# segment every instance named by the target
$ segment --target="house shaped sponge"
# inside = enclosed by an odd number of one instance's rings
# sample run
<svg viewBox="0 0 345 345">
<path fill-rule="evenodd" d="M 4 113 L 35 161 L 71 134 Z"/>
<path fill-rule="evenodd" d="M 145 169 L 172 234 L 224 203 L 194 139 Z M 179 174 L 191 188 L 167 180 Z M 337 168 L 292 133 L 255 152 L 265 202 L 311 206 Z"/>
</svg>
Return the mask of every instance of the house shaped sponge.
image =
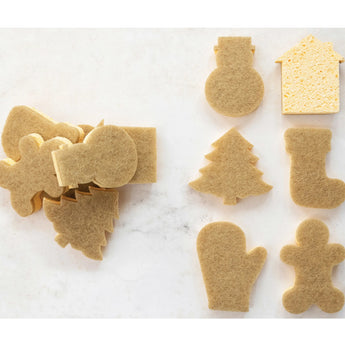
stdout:
<svg viewBox="0 0 345 345">
<path fill-rule="evenodd" d="M 281 63 L 282 83 L 282 114 L 329 114 L 339 112 L 339 63 L 343 62 L 344 58 L 333 50 L 332 42 L 322 42 L 310 35 L 305 38 L 297 45 L 281 56 L 276 62 Z"/>
</svg>

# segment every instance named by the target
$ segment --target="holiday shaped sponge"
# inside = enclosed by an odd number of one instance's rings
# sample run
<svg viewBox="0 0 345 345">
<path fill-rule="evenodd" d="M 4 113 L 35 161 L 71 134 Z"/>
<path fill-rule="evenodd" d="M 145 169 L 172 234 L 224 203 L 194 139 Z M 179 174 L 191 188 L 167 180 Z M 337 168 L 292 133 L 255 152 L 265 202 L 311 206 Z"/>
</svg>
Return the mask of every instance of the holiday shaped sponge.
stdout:
<svg viewBox="0 0 345 345">
<path fill-rule="evenodd" d="M 258 158 L 251 153 L 253 145 L 243 138 L 239 132 L 234 127 L 213 144 L 215 150 L 204 157 L 213 162 L 200 170 L 202 176 L 189 184 L 194 189 L 201 192 L 215 195 L 224 199 L 224 204 L 232 205 L 236 204 L 239 198 L 242 199 L 250 196 L 259 195 L 268 192 L 272 187 L 264 182 L 261 178 L 263 173 L 254 166 Z"/>
<path fill-rule="evenodd" d="M 328 42 L 322 42 L 310 34 L 297 45 L 282 55 L 276 62 L 281 63 L 282 114 L 324 114 L 337 113 L 339 110 L 339 63 L 344 62 L 344 58 L 334 51 L 332 43 Z"/>
<path fill-rule="evenodd" d="M 246 240 L 243 232 L 237 225 L 227 222 L 217 222 L 206 225 L 200 232 L 197 239 L 197 250 L 208 298 L 209 308 L 217 310 L 238 311 L 245 312 L 249 310 L 249 303 L 251 290 L 265 262 L 267 253 L 264 247 L 258 247 L 246 253 Z"/>
<path fill-rule="evenodd" d="M 283 262 L 294 266 L 296 276 L 294 286 L 283 294 L 283 304 L 287 311 L 297 314 L 307 311 L 314 303 L 324 311 L 329 313 L 333 313 L 341 310 L 344 304 L 344 294 L 332 285 L 332 271 L 334 266 L 342 262 L 345 258 L 345 248 L 339 244 L 328 244 L 329 232 L 327 226 L 319 220 L 315 219 L 308 219 L 300 224 L 296 234 L 297 246 L 293 245 L 288 245 L 282 248 L 280 255 Z"/>
<path fill-rule="evenodd" d="M 227 116 L 238 117 L 248 114 L 253 111 L 258 107 L 262 100 L 264 92 L 264 85 L 261 77 L 257 71 L 253 68 L 253 56 L 255 48 L 251 43 L 251 37 L 218 37 L 218 44 L 215 48 L 217 67 L 209 76 L 206 82 L 205 89 L 205 93 L 208 103 L 219 113 Z"/>
<path fill-rule="evenodd" d="M 0 162 L 0 186 L 10 190 L 11 194 L 11 202 L 14 209 L 18 214 L 24 217 L 29 215 L 41 208 L 41 192 L 45 192 L 52 197 L 58 197 L 63 193 L 64 189 L 58 185 L 51 154 L 52 150 L 57 150 L 63 144 L 70 144 L 69 139 L 56 137 L 45 142 L 39 134 L 30 134 L 20 139 L 19 144 L 19 149 L 21 158 L 17 163 L 11 159 L 5 159 Z"/>
<path fill-rule="evenodd" d="M 44 197 L 43 206 L 44 210 L 47 217 L 54 225 L 57 235 L 55 239 L 58 244 L 64 248 L 69 242 L 72 247 L 83 252 L 87 257 L 97 260 L 103 260 L 101 247 L 105 247 L 107 243 L 105 235 L 106 232 L 113 233 L 113 222 L 114 218 L 118 218 L 118 192 L 113 189 L 104 189 L 90 186 L 88 192 L 76 190 L 74 194 L 75 198 L 62 196 L 60 201 L 51 200 Z"/>
<path fill-rule="evenodd" d="M 55 169 L 60 186 L 68 186 L 76 188 L 80 184 L 92 182 L 103 188 L 112 188 L 121 186 L 128 183 L 135 174 L 137 167 L 137 153 L 135 144 L 133 140 L 124 129 L 111 125 L 96 127 L 84 139 L 83 143 L 64 145 L 58 150 L 52 153 Z"/>
<path fill-rule="evenodd" d="M 137 156 L 137 168 L 135 173 L 129 183 L 134 184 L 155 183 L 157 180 L 157 159 L 156 136 L 156 128 L 148 127 L 120 127 L 124 129 L 134 142 L 136 146 Z M 83 130 L 85 134 L 89 134 L 88 133 L 95 128 L 91 125 L 83 124 L 84 125 L 79 125 Z M 99 127 L 104 125 L 103 120 L 96 126 Z"/>
<path fill-rule="evenodd" d="M 84 136 L 84 131 L 80 128 L 67 123 L 58 123 L 34 109 L 26 106 L 15 106 L 10 112 L 6 121 L 2 135 L 2 143 L 4 151 L 8 157 L 16 161 L 20 160 L 21 154 L 20 156 L 19 141 L 24 136 L 33 133 L 39 134 L 45 141 L 57 137 L 63 137 L 69 139 L 72 143 L 76 143 L 82 141 Z"/>
<path fill-rule="evenodd" d="M 331 148 L 331 141 L 332 133 L 329 129 L 321 128 L 290 128 L 285 131 L 286 150 L 290 153 L 291 157 L 290 184 L 290 192 L 293 200 L 296 204 L 307 207 L 320 208 L 326 208 L 330 209 L 338 206 L 345 201 L 345 183 L 341 180 L 328 177 L 326 173 L 326 156 Z"/>
</svg>

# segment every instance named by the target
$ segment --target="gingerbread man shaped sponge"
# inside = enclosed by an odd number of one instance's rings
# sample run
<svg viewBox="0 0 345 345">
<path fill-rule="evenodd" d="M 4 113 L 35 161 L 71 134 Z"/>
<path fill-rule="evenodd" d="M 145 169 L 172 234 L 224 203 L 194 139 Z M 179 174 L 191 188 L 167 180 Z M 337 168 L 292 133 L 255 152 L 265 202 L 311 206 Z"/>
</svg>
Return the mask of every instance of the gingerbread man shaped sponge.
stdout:
<svg viewBox="0 0 345 345">
<path fill-rule="evenodd" d="M 40 195 L 43 190 L 52 197 L 58 197 L 63 193 L 64 189 L 58 185 L 58 182 L 56 177 L 51 155 L 52 151 L 58 149 L 61 144 L 71 144 L 69 140 L 65 138 L 61 138 L 57 137 L 44 142 L 41 136 L 37 134 L 31 134 L 22 138 L 19 142 L 19 150 L 22 158 L 17 163 L 11 159 L 5 159 L 0 162 L 0 186 L 11 191 L 11 202 L 14 209 L 18 214 L 24 217 L 29 215 L 41 208 L 42 203 Z"/>
<path fill-rule="evenodd" d="M 329 232 L 327 226 L 322 222 L 316 219 L 308 219 L 300 224 L 296 234 L 297 246 L 289 245 L 282 248 L 280 256 L 283 262 L 294 266 L 296 275 L 294 287 L 286 291 L 283 296 L 283 304 L 286 310 L 292 313 L 299 314 L 309 309 L 311 305 L 315 304 L 320 307 L 323 311 L 330 313 L 338 312 L 344 306 L 344 294 L 333 286 L 331 277 L 333 267 L 342 262 L 345 258 L 345 248 L 339 244 L 328 244 Z"/>
<path fill-rule="evenodd" d="M 73 143 L 81 142 L 84 137 L 84 132 L 80 127 L 65 123 L 58 123 L 34 109 L 27 106 L 16 106 L 9 113 L 2 135 L 2 143 L 4 151 L 8 157 L 16 161 L 20 159 L 19 141 L 22 137 L 32 133 L 38 133 L 45 141 L 56 137 L 63 137 L 68 139 Z"/>
<path fill-rule="evenodd" d="M 112 188 L 119 187 L 129 182 L 135 174 L 137 167 L 137 153 L 135 144 L 133 140 L 124 129 L 113 125 L 99 126 L 92 130 L 86 137 L 83 143 L 65 145 L 61 146 L 59 150 L 52 152 L 55 169 L 60 186 L 68 186 L 73 188 L 77 188 L 79 184 L 83 184 L 93 182 L 103 188 Z"/>
<path fill-rule="evenodd" d="M 257 71 L 252 67 L 253 63 L 253 55 L 255 48 L 251 43 L 251 37 L 218 37 L 218 46 L 214 47 L 218 67 L 210 74 L 206 82 L 205 88 L 205 92 L 208 103 L 219 113 L 227 116 L 238 117 L 251 113 L 258 107 L 262 100 L 264 92 L 264 85 L 261 77 Z"/>
</svg>

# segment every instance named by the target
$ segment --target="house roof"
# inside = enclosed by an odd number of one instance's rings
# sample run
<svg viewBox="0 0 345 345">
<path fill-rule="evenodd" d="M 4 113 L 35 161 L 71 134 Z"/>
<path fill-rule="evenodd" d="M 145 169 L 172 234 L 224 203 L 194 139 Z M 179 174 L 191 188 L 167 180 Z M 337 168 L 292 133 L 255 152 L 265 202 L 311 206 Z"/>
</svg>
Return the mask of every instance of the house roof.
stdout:
<svg viewBox="0 0 345 345">
<path fill-rule="evenodd" d="M 319 40 L 312 35 L 308 35 L 308 36 L 301 40 L 297 45 L 293 47 L 276 60 L 277 63 L 281 63 L 295 55 L 303 55 L 306 53 L 314 53 L 312 54 L 318 53 L 327 54 L 330 61 L 344 62 L 344 57 L 334 51 L 332 42 L 323 42 Z"/>
</svg>

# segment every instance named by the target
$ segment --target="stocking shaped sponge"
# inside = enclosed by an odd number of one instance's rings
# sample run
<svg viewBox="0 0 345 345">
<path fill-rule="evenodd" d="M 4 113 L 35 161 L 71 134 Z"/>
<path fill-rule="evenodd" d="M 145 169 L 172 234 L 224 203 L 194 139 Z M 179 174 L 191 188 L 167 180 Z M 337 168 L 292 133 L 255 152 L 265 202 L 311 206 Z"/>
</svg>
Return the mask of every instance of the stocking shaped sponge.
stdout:
<svg viewBox="0 0 345 345">
<path fill-rule="evenodd" d="M 63 193 L 64 189 L 58 185 L 51 154 L 52 151 L 58 149 L 61 144 L 71 144 L 69 140 L 65 138 L 61 138 L 57 137 L 44 142 L 41 136 L 37 134 L 31 134 L 20 139 L 19 144 L 19 150 L 22 158 L 17 162 L 10 159 L 5 159 L 0 162 L 0 186 L 10 190 L 11 194 L 11 202 L 14 209 L 21 216 L 27 216 L 40 209 L 42 204 L 40 195 L 43 191 L 53 197 L 58 197 Z"/>
<path fill-rule="evenodd" d="M 69 186 L 75 188 L 80 184 L 92 182 L 103 188 L 113 188 L 121 186 L 128 183 L 135 174 L 137 167 L 137 153 L 135 143 L 125 130 L 119 127 L 111 125 L 96 127 L 86 137 L 83 143 L 64 145 L 58 150 L 52 152 L 55 169 L 60 186 Z"/>
<path fill-rule="evenodd" d="M 242 230 L 234 224 L 226 222 L 216 222 L 206 225 L 200 232 L 197 239 L 197 249 L 202 272 L 208 297 L 209 308 L 217 310 L 238 311 L 246 312 L 249 308 L 249 302 L 251 289 L 257 278 L 265 262 L 267 253 L 263 247 L 258 247 L 247 253 L 245 236 Z"/>
<path fill-rule="evenodd" d="M 20 159 L 19 141 L 24 136 L 33 133 L 39 134 L 45 141 L 56 137 L 63 137 L 69 139 L 73 144 L 83 140 L 84 134 L 83 130 L 80 128 L 67 123 L 58 123 L 34 109 L 26 106 L 16 106 L 10 112 L 6 121 L 2 136 L 2 144 L 5 152 L 8 157 L 16 161 Z"/>
</svg>

